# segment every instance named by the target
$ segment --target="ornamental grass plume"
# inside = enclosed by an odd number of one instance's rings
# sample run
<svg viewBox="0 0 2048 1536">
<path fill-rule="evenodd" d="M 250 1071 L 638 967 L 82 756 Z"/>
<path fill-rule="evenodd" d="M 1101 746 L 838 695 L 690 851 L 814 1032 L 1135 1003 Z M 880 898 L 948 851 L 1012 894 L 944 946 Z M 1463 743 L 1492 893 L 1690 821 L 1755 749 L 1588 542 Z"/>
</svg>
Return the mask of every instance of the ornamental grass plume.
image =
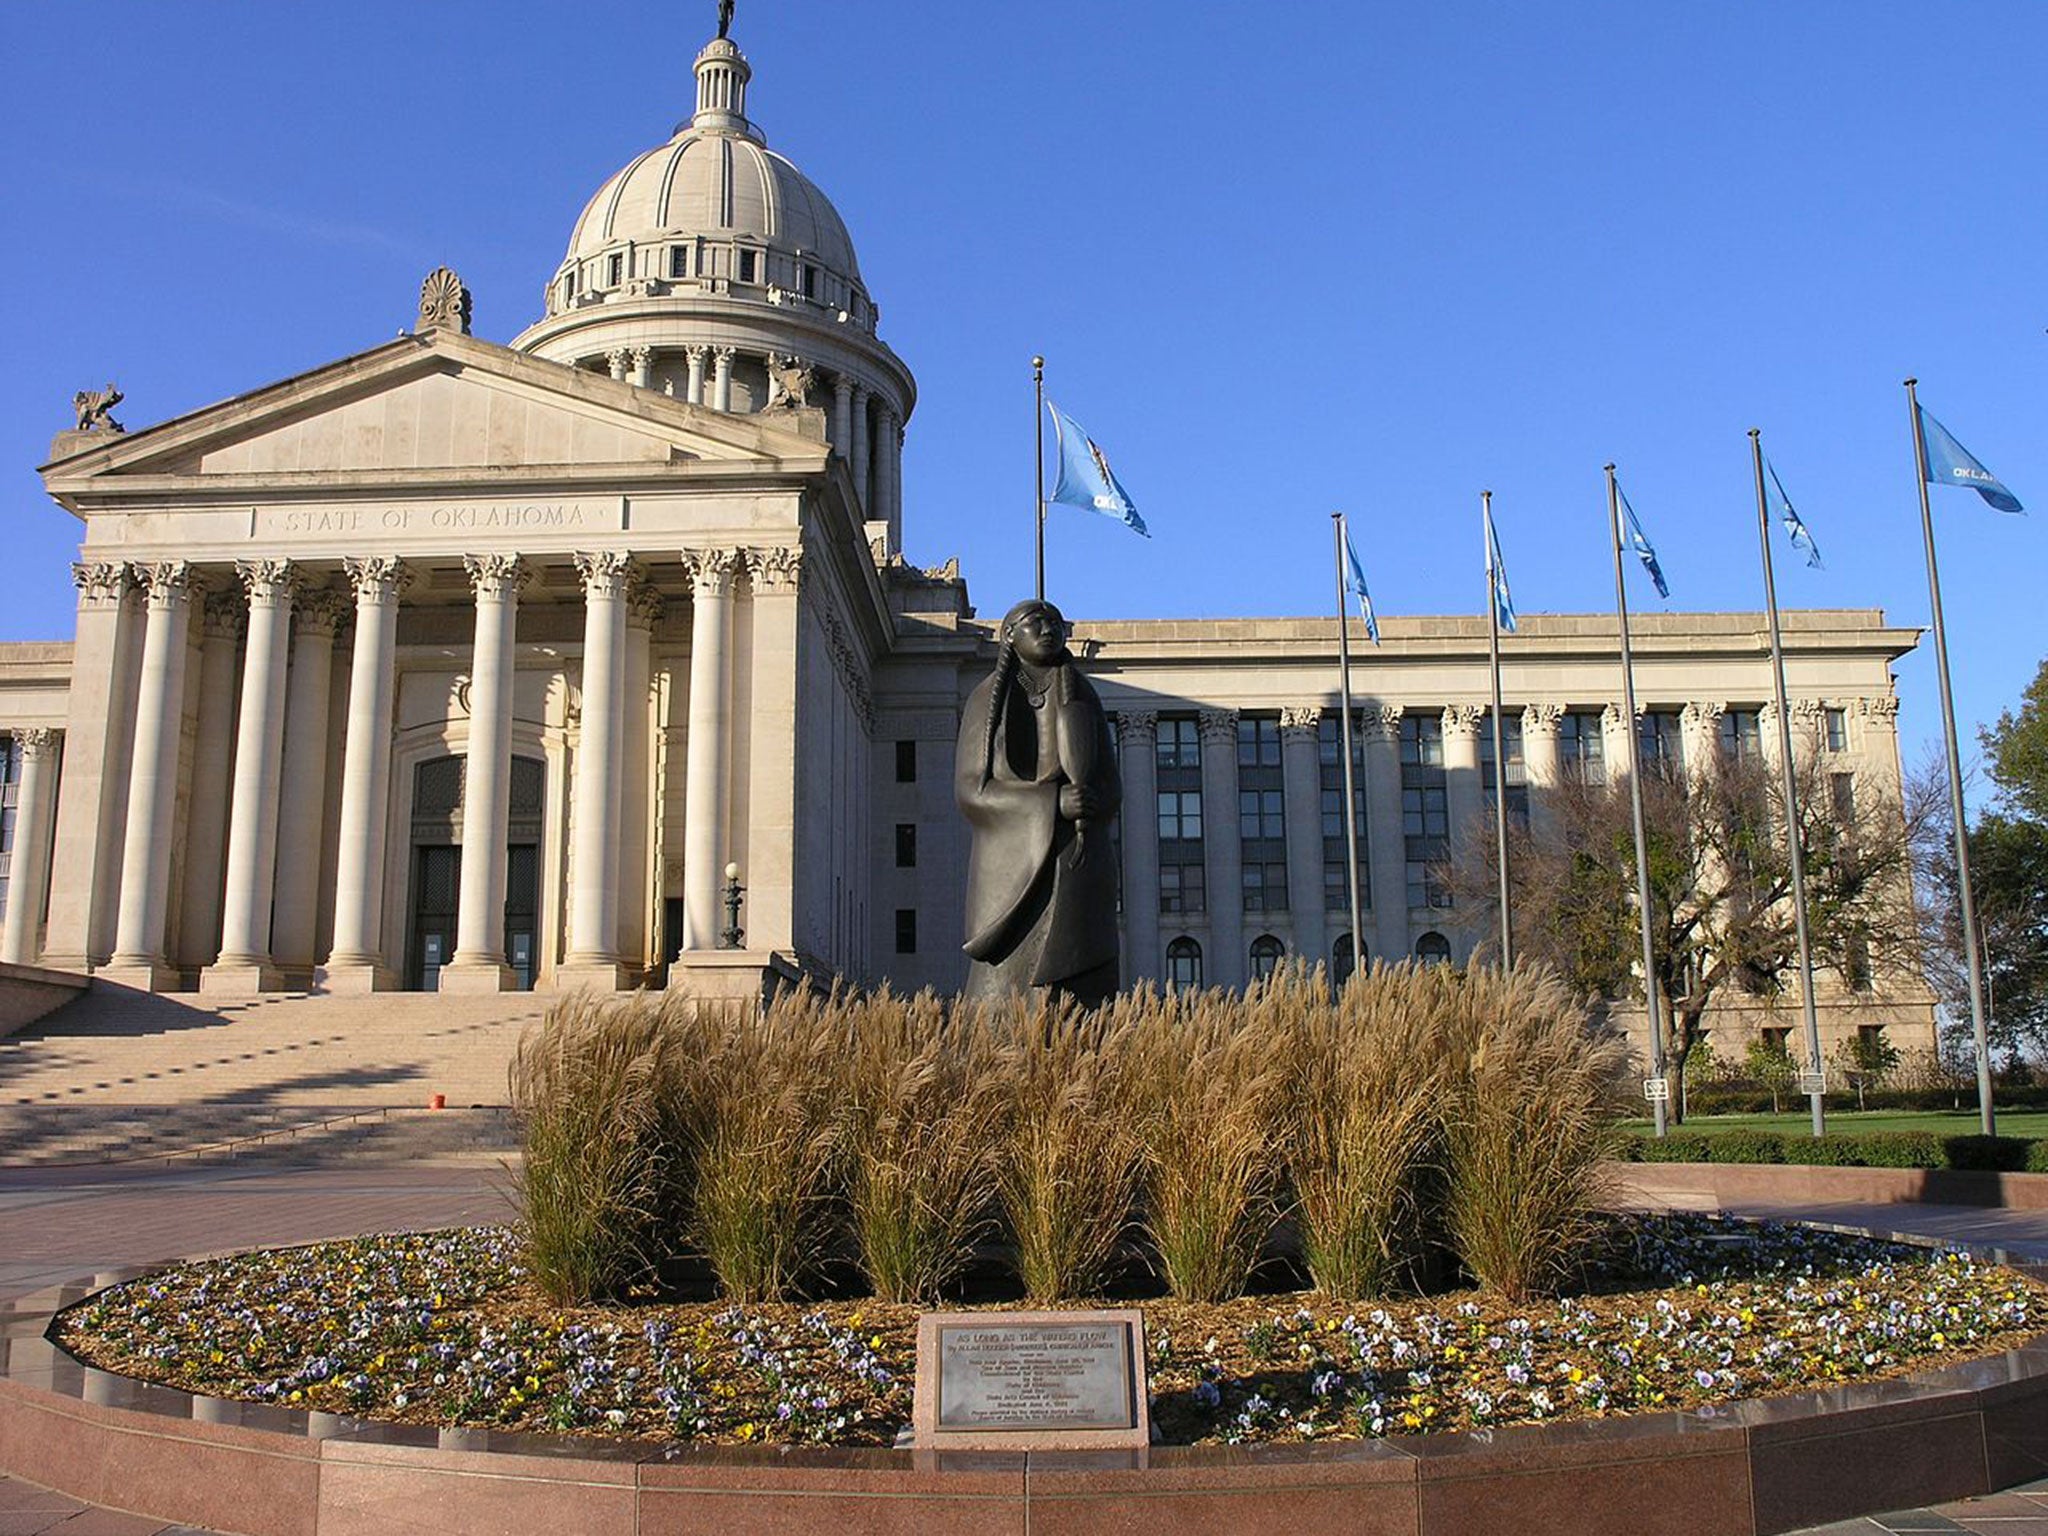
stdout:
<svg viewBox="0 0 2048 1536">
<path fill-rule="evenodd" d="M 658 1212 L 669 1156 L 662 1115 L 675 1059 L 661 1014 L 634 999 L 608 1001 L 577 993 L 552 1003 L 541 1022 L 522 1035 L 509 1071 L 510 1098 L 522 1125 L 523 1159 L 514 1175 L 513 1193 L 526 1239 L 527 1260 L 537 1284 L 555 1303 L 578 1304 L 617 1295 L 658 1261 Z"/>
<path fill-rule="evenodd" d="M 840 1131 L 850 1220 L 859 1262 L 874 1296 L 890 1302 L 932 1302 L 968 1268 L 978 1240 L 992 1228 L 996 1203 L 995 1165 L 1000 1108 L 1006 1098 L 997 1043 L 979 1012 L 968 1010 L 949 1021 L 944 1005 L 929 990 L 907 1000 L 885 990 L 849 1005 Z"/>
<path fill-rule="evenodd" d="M 1548 970 L 1519 968 L 1510 974 L 1473 966 L 1443 1001 L 1440 1039 L 1456 1083 L 1445 1121 L 1445 1226 L 1453 1250 L 1480 1285 L 1515 1301 L 1548 1289 L 1572 1275 L 1596 1227 L 1596 1214 L 1607 1188 L 1600 1161 L 1614 1150 L 1611 1086 L 1625 1063 L 1625 1045 L 1615 1033 L 1593 1025 L 1587 1008 Z"/>
<path fill-rule="evenodd" d="M 1127 1085 L 1127 1039 L 1134 1014 L 1145 1006 L 1141 995 L 1123 997 L 1092 1013 L 1025 1000 L 991 1007 L 985 1016 L 999 1033 L 1005 1087 L 996 1180 L 1022 1283 L 1029 1297 L 1043 1301 L 1097 1294 L 1107 1280 L 1129 1223 L 1142 1169 L 1143 1139 L 1135 1123 Z"/>
<path fill-rule="evenodd" d="M 1332 1004 L 1321 976 L 1298 982 L 1306 1006 L 1287 1009 L 1288 1106 L 1291 1129 L 1286 1151 L 1302 1257 L 1318 1290 L 1335 1298 L 1360 1299 L 1382 1296 L 1411 1282 L 1422 1252 L 1425 1191 L 1438 1141 L 1437 1113 L 1444 1086 L 1443 1062 L 1432 1038 L 1444 991 L 1456 981 L 1448 967 L 1419 967 L 1406 963 L 1352 975 Z"/>
<path fill-rule="evenodd" d="M 747 1303 L 786 1299 L 819 1267 L 829 1249 L 833 1226 L 830 1199 L 839 1118 L 837 1092 L 845 1001 L 836 989 L 829 995 L 804 989 L 785 993 L 764 1009 L 702 1010 L 722 1014 L 718 1029 L 700 1035 L 700 1054 L 689 1067 L 690 1096 L 682 1127 L 690 1157 L 686 1231 L 730 1300 Z"/>
<path fill-rule="evenodd" d="M 1288 1037 L 1289 1015 L 1309 994 L 1300 973 L 1288 971 L 1252 988 L 1242 1001 L 1214 992 L 1145 993 L 1134 1012 L 1128 1043 L 1131 1092 L 1144 1133 L 1143 1219 L 1161 1276 L 1174 1296 L 1190 1301 L 1220 1301 L 1243 1293 L 1281 1211 L 1282 1163 L 1279 1143 L 1285 1076 L 1278 1045 Z"/>
</svg>

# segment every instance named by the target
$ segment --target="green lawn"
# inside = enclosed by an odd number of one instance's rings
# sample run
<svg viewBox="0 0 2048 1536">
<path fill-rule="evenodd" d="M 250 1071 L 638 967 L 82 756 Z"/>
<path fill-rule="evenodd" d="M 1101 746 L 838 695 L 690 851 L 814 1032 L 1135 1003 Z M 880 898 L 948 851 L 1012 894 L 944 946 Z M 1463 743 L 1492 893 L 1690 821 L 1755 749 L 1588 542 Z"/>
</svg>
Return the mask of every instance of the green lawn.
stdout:
<svg viewBox="0 0 2048 1536">
<path fill-rule="evenodd" d="M 1861 1113 L 1829 1107 L 1826 1124 L 1830 1133 L 1860 1133 L 1916 1130 L 1945 1135 L 1976 1134 L 1979 1130 L 1978 1111 L 1873 1111 Z M 1810 1129 L 1810 1112 L 1804 1106 L 1781 1114 L 1694 1115 L 1685 1120 L 1684 1130 L 1706 1133 L 1728 1130 L 1765 1130 L 1791 1136 L 1806 1135 Z M 2048 1139 L 2048 1109 L 2001 1111 L 1997 1116 L 1997 1129 L 2000 1136 Z M 1627 1122 L 1631 1129 L 1650 1130 L 1652 1122 L 1645 1117 Z"/>
</svg>

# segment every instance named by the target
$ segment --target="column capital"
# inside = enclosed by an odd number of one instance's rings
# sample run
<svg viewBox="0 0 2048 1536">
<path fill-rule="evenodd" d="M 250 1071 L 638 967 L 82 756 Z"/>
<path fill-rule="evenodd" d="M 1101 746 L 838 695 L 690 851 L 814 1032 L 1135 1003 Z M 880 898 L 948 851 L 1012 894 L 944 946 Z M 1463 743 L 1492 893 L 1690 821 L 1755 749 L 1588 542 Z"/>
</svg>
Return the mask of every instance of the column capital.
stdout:
<svg viewBox="0 0 2048 1536">
<path fill-rule="evenodd" d="M 729 594 L 733 582 L 743 565 L 742 551 L 732 548 L 687 549 L 681 553 L 681 562 L 691 582 L 693 594 L 698 597 L 720 597 Z"/>
<path fill-rule="evenodd" d="M 1604 730 L 1619 731 L 1624 727 L 1624 708 L 1619 702 L 1609 702 L 1603 707 L 1601 717 Z M 1635 712 L 1639 722 L 1645 711 L 1639 706 Z"/>
<path fill-rule="evenodd" d="M 644 569 L 640 568 L 629 582 L 627 594 L 627 623 L 629 628 L 649 630 L 662 621 L 666 612 L 666 599 L 660 591 L 652 586 Z"/>
<path fill-rule="evenodd" d="M 587 599 L 627 599 L 640 568 L 631 555 L 623 551 L 576 552 L 572 557 L 582 583 Z"/>
<path fill-rule="evenodd" d="M 683 347 L 684 355 L 687 363 L 701 367 L 710 349 L 704 344 L 694 344 Z"/>
<path fill-rule="evenodd" d="M 605 355 L 608 368 L 614 378 L 623 377 L 628 361 L 628 351 L 623 348 L 613 348 L 606 351 Z"/>
<path fill-rule="evenodd" d="M 1148 710 L 1120 711 L 1113 717 L 1113 723 L 1120 745 L 1126 748 L 1141 748 L 1147 746 L 1156 746 L 1157 712 Z"/>
<path fill-rule="evenodd" d="M 62 739 L 62 730 L 50 727 L 11 728 L 10 734 L 21 751 L 25 761 L 55 761 Z"/>
<path fill-rule="evenodd" d="M 1441 717 L 1441 727 L 1446 740 L 1459 739 L 1476 740 L 1479 731 L 1486 718 L 1487 711 L 1477 704 L 1451 704 L 1443 709 Z"/>
<path fill-rule="evenodd" d="M 1882 721 L 1888 724 L 1895 722 L 1899 711 L 1899 700 L 1895 694 L 1857 698 L 1855 702 L 1856 713 L 1862 718 Z"/>
<path fill-rule="evenodd" d="M 300 634 L 324 632 L 330 640 L 348 612 L 350 605 L 348 596 L 330 586 L 302 587 L 295 596 L 294 613 Z"/>
<path fill-rule="evenodd" d="M 834 395 L 837 399 L 850 401 L 856 387 L 855 381 L 851 375 L 844 373 L 834 375 L 833 386 Z"/>
<path fill-rule="evenodd" d="M 182 560 L 168 560 L 134 566 L 134 574 L 138 585 L 146 586 L 150 604 L 154 607 L 179 607 L 187 603 L 195 584 L 195 569 L 190 562 Z"/>
<path fill-rule="evenodd" d="M 1821 699 L 1793 699 L 1789 704 L 1790 713 L 1795 722 L 1813 724 L 1820 722 L 1826 713 L 1827 705 Z"/>
<path fill-rule="evenodd" d="M 1405 707 L 1398 704 L 1380 704 L 1368 708 L 1363 712 L 1366 729 L 1371 735 L 1384 742 L 1392 743 L 1398 741 Z"/>
<path fill-rule="evenodd" d="M 1198 712 L 1197 716 L 1199 736 L 1204 746 L 1217 745 L 1234 745 L 1237 739 L 1238 711 L 1234 709 L 1211 709 Z"/>
<path fill-rule="evenodd" d="M 747 550 L 746 562 L 756 592 L 795 592 L 799 586 L 805 554 L 800 547 L 775 546 Z"/>
<path fill-rule="evenodd" d="M 358 602 L 392 602 L 413 583 L 415 572 L 397 557 L 378 556 L 374 557 L 344 559 L 343 567 Z"/>
<path fill-rule="evenodd" d="M 243 597 L 232 589 L 209 588 L 203 600 L 203 632 L 206 637 L 218 639 L 236 639 L 246 630 L 247 610 Z"/>
<path fill-rule="evenodd" d="M 715 365 L 722 367 L 730 367 L 737 354 L 737 347 L 729 345 L 715 347 L 712 351 L 712 355 Z"/>
<path fill-rule="evenodd" d="M 129 566 L 122 562 L 99 561 L 74 563 L 72 567 L 73 580 L 80 593 L 79 601 L 82 609 L 117 608 L 134 588 L 134 576 Z"/>
<path fill-rule="evenodd" d="M 634 346 L 629 349 L 631 362 L 635 368 L 644 370 L 651 364 L 655 350 L 652 346 Z"/>
<path fill-rule="evenodd" d="M 1283 735 L 1300 734 L 1313 737 L 1319 735 L 1321 721 L 1324 711 L 1321 705 L 1295 705 L 1283 707 L 1280 714 L 1280 728 Z"/>
<path fill-rule="evenodd" d="M 1722 701 L 1690 701 L 1684 705 L 1682 712 L 1682 723 L 1688 728 L 1705 729 L 1715 727 L 1727 711 L 1727 704 Z"/>
<path fill-rule="evenodd" d="M 506 553 L 486 555 L 465 555 L 464 566 L 478 602 L 501 602 L 516 598 L 533 580 L 534 570 L 520 555 Z"/>
<path fill-rule="evenodd" d="M 273 605 L 287 601 L 293 596 L 294 570 L 289 560 L 237 561 L 236 572 L 243 585 L 250 605 L 262 604 Z"/>
<path fill-rule="evenodd" d="M 1525 734 L 1530 735 L 1556 734 L 1559 730 L 1565 711 L 1563 706 L 1551 703 L 1527 704 L 1522 711 L 1522 723 Z"/>
</svg>

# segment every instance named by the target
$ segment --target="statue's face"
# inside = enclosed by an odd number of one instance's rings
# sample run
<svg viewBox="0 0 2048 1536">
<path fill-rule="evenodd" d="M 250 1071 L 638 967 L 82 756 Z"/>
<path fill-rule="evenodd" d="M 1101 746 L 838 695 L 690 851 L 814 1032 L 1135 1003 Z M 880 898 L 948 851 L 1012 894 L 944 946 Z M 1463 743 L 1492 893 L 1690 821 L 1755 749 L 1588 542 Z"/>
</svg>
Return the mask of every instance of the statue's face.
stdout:
<svg viewBox="0 0 2048 1536">
<path fill-rule="evenodd" d="M 1028 664 L 1037 667 L 1056 665 L 1065 652 L 1066 633 L 1063 619 L 1050 605 L 1036 604 L 1026 608 L 1011 623 L 1011 641 L 1019 657 Z"/>
</svg>

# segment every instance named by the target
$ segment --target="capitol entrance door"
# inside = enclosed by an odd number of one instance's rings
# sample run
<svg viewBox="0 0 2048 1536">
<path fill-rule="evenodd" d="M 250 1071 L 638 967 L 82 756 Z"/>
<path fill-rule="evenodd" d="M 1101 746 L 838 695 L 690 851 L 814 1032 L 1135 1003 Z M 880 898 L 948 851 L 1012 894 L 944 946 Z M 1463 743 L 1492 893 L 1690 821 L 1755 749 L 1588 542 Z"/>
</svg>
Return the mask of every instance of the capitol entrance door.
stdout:
<svg viewBox="0 0 2048 1536">
<path fill-rule="evenodd" d="M 422 761 L 414 772 L 409 909 L 406 954 L 406 986 L 419 991 L 439 991 L 439 976 L 456 952 L 463 850 L 460 844 L 464 761 L 459 754 Z M 505 869 L 504 955 L 522 990 L 534 988 L 541 964 L 541 826 L 545 784 L 545 763 L 517 756 L 512 760 L 511 799 Z"/>
</svg>

